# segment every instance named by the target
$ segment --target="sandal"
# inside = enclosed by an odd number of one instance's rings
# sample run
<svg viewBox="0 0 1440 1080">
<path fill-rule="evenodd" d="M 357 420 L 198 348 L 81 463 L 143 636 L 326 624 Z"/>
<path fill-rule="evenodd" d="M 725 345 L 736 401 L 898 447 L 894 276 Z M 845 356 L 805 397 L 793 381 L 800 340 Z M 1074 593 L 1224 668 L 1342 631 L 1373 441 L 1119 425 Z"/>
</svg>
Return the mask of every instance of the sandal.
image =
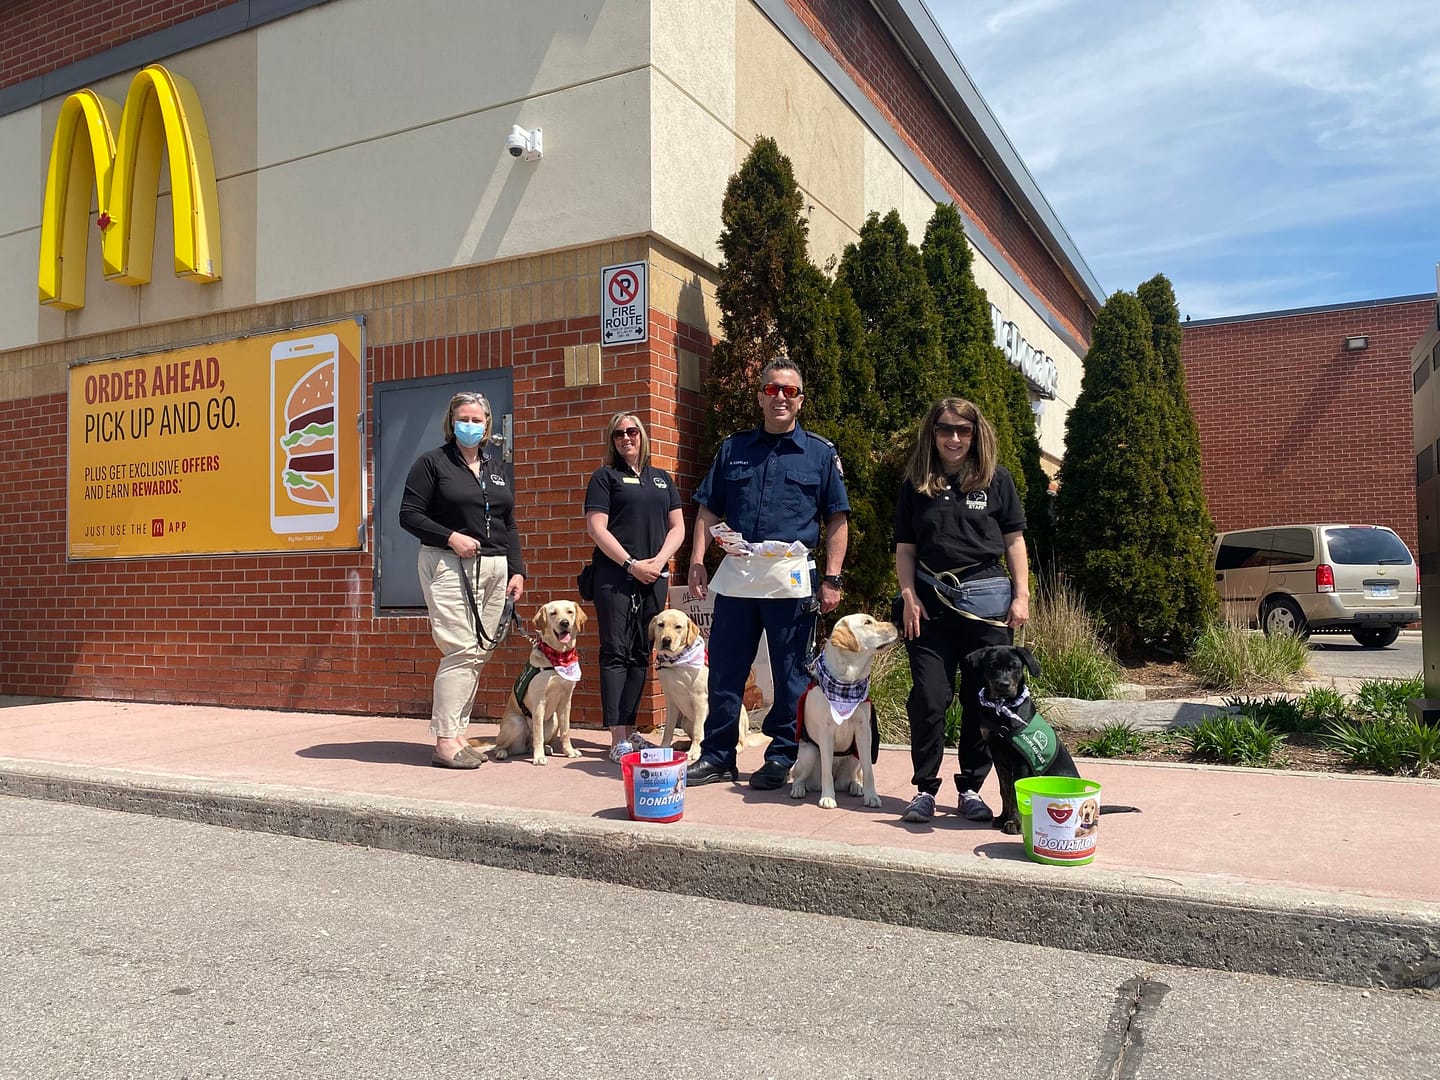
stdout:
<svg viewBox="0 0 1440 1080">
<path fill-rule="evenodd" d="M 477 769 L 489 760 L 483 752 L 467 745 L 458 750 L 453 757 L 447 759 L 438 752 L 433 752 L 431 763 L 433 767 L 467 770 Z"/>
</svg>

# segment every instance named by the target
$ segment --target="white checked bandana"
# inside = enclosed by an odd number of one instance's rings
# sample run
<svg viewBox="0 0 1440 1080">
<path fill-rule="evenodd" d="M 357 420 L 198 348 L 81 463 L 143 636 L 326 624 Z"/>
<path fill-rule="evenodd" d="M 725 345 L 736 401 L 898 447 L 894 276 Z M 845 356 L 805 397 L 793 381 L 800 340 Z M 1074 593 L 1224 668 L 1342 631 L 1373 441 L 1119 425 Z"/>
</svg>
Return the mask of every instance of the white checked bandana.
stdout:
<svg viewBox="0 0 1440 1080">
<path fill-rule="evenodd" d="M 981 688 L 978 694 L 978 700 L 981 705 L 992 710 L 1009 721 L 1017 728 L 1023 728 L 1026 723 L 1015 710 L 1031 697 L 1028 686 L 1024 686 L 1018 697 L 1008 702 L 995 702 L 987 697 L 985 688 Z"/>
<path fill-rule="evenodd" d="M 703 637 L 698 637 L 687 649 L 669 659 L 661 658 L 657 652 L 658 667 L 691 667 L 698 668 L 706 666 L 706 643 Z"/>
<path fill-rule="evenodd" d="M 837 679 L 826 669 L 823 650 L 817 656 L 812 672 L 817 686 L 830 704 L 835 723 L 839 724 L 849 719 L 861 703 L 868 699 L 870 680 L 868 676 L 860 681 L 847 683 Z"/>
</svg>

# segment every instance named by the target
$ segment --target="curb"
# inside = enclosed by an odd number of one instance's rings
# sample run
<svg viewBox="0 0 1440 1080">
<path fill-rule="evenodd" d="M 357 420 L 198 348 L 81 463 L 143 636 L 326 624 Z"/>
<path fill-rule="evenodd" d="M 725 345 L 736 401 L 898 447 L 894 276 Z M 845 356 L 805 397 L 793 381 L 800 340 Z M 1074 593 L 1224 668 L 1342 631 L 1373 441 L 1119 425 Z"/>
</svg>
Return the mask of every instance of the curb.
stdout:
<svg viewBox="0 0 1440 1080">
<path fill-rule="evenodd" d="M 1440 987 L 1440 914 L 1395 901 L 1086 868 L 1059 870 L 1043 866 L 754 835 L 693 825 L 671 831 L 649 824 L 374 796 L 358 796 L 0 759 L 0 795 L 53 801 L 414 854 L 701 897 L 1161 963 L 1395 989 Z"/>
</svg>

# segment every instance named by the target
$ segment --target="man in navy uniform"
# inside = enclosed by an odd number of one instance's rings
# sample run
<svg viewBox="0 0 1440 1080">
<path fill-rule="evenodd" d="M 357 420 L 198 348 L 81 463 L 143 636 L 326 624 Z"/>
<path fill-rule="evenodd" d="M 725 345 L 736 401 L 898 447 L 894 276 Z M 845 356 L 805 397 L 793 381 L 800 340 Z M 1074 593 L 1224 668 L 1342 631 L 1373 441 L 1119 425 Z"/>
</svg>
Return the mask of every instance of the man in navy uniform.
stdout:
<svg viewBox="0 0 1440 1080">
<path fill-rule="evenodd" d="M 810 678 L 804 668 L 816 617 L 814 559 L 823 520 L 826 538 L 818 594 L 818 611 L 831 612 L 841 600 L 841 571 L 848 540 L 848 498 L 835 445 L 798 427 L 798 417 L 804 398 L 801 374 L 788 359 L 781 357 L 764 366 L 757 398 L 764 418 L 761 427 L 729 436 L 723 443 L 695 496 L 698 505 L 687 581 L 692 598 L 715 592 L 710 644 L 709 709 L 699 759 L 688 767 L 688 784 L 705 784 L 728 776 L 737 782 L 736 751 L 743 691 L 763 631 L 766 635 L 774 685 L 774 703 L 762 724 L 770 739 L 764 765 L 749 777 L 752 788 L 769 791 L 783 785 L 796 756 L 796 709 Z M 703 561 L 713 526 L 722 521 L 751 544 L 798 541 L 803 553 L 787 556 L 727 555 L 711 582 Z"/>
</svg>

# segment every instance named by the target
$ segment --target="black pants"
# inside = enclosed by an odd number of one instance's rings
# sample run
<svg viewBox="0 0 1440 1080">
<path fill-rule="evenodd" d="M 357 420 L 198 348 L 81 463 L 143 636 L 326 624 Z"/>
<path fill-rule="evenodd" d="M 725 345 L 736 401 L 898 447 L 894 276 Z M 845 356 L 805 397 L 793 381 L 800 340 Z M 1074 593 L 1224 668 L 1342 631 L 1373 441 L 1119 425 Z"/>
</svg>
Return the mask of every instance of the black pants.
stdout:
<svg viewBox="0 0 1440 1080">
<path fill-rule="evenodd" d="M 605 727 L 634 726 L 639 703 L 647 680 L 651 649 L 648 633 L 648 622 L 666 606 L 669 577 L 664 575 L 649 585 L 642 584 L 621 567 L 604 558 L 595 562 L 595 606 L 598 625 L 600 678 L 603 723 Z"/>
<path fill-rule="evenodd" d="M 955 692 L 957 667 L 961 658 L 973 650 L 990 645 L 1007 645 L 1013 642 L 1012 630 L 959 616 L 941 604 L 921 586 L 921 600 L 936 617 L 922 621 L 919 636 L 906 642 L 913 685 L 907 700 L 907 712 L 911 729 L 911 751 L 915 785 L 918 790 L 938 795 L 941 784 L 938 774 L 944 758 L 945 715 Z M 959 771 L 955 777 L 958 791 L 979 791 L 994 764 L 980 731 L 978 695 L 981 687 L 962 681 L 959 691 L 963 719 L 958 740 Z"/>
</svg>

